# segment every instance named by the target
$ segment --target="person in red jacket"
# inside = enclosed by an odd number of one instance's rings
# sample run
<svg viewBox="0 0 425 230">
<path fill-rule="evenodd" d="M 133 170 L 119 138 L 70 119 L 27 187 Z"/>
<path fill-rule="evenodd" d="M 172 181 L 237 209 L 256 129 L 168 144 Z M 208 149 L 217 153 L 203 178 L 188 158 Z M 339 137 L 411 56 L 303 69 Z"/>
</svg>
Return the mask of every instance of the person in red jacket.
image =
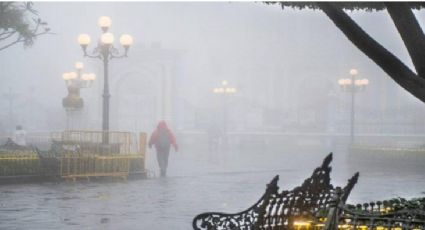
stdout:
<svg viewBox="0 0 425 230">
<path fill-rule="evenodd" d="M 148 143 L 150 149 L 154 144 L 156 150 L 158 163 L 160 168 L 161 174 L 161 176 L 166 176 L 166 170 L 167 172 L 169 154 L 171 145 L 173 145 L 174 148 L 177 153 L 178 149 L 178 146 L 176 142 L 176 139 L 174 135 L 168 127 L 165 121 L 160 121 L 157 126 L 157 127 L 151 135 L 151 136 Z"/>
</svg>

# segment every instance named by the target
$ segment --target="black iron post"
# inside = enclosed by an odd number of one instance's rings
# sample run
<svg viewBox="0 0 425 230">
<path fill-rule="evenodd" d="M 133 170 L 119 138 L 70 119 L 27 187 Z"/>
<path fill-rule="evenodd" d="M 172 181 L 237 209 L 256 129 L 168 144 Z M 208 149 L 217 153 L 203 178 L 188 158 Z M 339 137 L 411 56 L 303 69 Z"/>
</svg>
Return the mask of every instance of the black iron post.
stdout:
<svg viewBox="0 0 425 230">
<path fill-rule="evenodd" d="M 227 137 L 228 138 L 227 132 L 228 126 L 227 128 L 228 112 L 228 97 L 232 94 L 236 93 L 236 88 L 232 87 L 228 87 L 228 82 L 226 81 L 222 81 L 222 83 L 221 87 L 214 88 L 213 91 L 215 94 L 223 96 L 222 97 L 222 102 L 221 102 L 223 107 L 222 120 L 222 128 L 221 132 L 223 144 L 223 146 L 226 150 L 228 143 Z"/>
<path fill-rule="evenodd" d="M 366 79 L 356 79 L 356 77 L 358 73 L 356 69 L 351 69 L 350 72 L 351 78 L 344 79 L 340 79 L 339 78 L 338 83 L 342 90 L 347 91 L 345 92 L 350 92 L 351 96 L 351 103 L 350 124 L 350 144 L 353 144 L 355 139 L 354 135 L 355 127 L 355 94 L 365 89 L 365 87 L 369 84 L 369 80 L 365 78 Z"/>
<path fill-rule="evenodd" d="M 350 88 L 351 94 L 351 111 L 350 128 L 350 144 L 353 144 L 354 142 L 354 132 L 355 114 L 355 89 L 356 91 L 355 82 L 355 76 L 353 73 L 351 76 L 351 90 Z"/>
<path fill-rule="evenodd" d="M 228 102 L 227 100 L 229 95 L 227 94 L 229 93 L 223 93 L 223 107 L 224 105 L 223 112 L 223 131 L 222 129 L 223 137 L 223 146 L 225 150 L 227 150 L 228 144 L 228 137 L 227 133 L 228 129 L 227 125 L 228 121 Z"/>
<path fill-rule="evenodd" d="M 109 142 L 109 101 L 110 97 L 109 88 L 108 69 L 109 59 L 109 46 L 104 44 L 102 46 L 102 53 L 104 68 L 104 79 L 103 100 L 102 121 L 102 143 L 104 144 L 108 144 Z"/>
<path fill-rule="evenodd" d="M 90 36 L 86 34 L 79 34 L 78 41 L 82 48 L 84 52 L 84 56 L 92 58 L 98 58 L 103 61 L 104 69 L 104 86 L 103 91 L 102 126 L 102 144 L 109 144 L 109 112 L 110 102 L 109 81 L 108 77 L 109 72 L 108 70 L 109 60 L 113 58 L 122 58 L 127 57 L 128 50 L 133 41 L 132 37 L 130 35 L 126 34 L 121 35 L 120 42 L 124 49 L 124 52 L 120 54 L 119 50 L 113 46 L 114 35 L 108 32 L 109 26 L 111 25 L 111 21 L 109 17 L 103 16 L 99 18 L 98 24 L 102 28 L 103 33 L 97 47 L 93 50 L 92 54 L 87 54 L 87 47 L 90 42 Z"/>
</svg>

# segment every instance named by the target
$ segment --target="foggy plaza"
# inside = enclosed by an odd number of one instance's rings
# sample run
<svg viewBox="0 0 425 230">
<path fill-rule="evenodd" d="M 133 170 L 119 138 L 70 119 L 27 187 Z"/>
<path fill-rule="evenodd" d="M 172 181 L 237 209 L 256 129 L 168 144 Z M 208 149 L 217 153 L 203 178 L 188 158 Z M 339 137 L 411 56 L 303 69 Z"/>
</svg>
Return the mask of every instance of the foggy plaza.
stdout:
<svg viewBox="0 0 425 230">
<path fill-rule="evenodd" d="M 18 125 L 25 131 L 25 145 L 50 152 L 56 136 L 67 132 L 98 132 L 101 144 L 110 144 L 108 151 L 113 151 L 115 135 L 105 136 L 105 70 L 107 65 L 109 97 L 107 131 L 128 134 L 131 151 L 143 152 L 141 175 L 123 180 L 115 178 L 111 181 L 89 181 L 84 179 L 0 184 L 0 229 L 192 229 L 192 218 L 203 212 L 237 213 L 247 209 L 258 200 L 273 176 L 280 175 L 279 188 L 289 190 L 300 185 L 329 153 L 333 153 L 331 178 L 334 185 L 344 186 L 353 173 L 360 172 L 359 180 L 348 198 L 351 203 L 403 197 L 408 199 L 425 196 L 425 107 L 423 102 L 398 84 L 382 69 L 351 42 L 321 10 L 282 8 L 278 5 L 252 2 L 36 2 L 32 5 L 40 18 L 48 24 L 49 33 L 38 36 L 29 48 L 19 43 L 0 51 L 0 145 L 5 146 L 14 137 Z M 387 11 L 345 10 L 368 34 L 396 56 L 409 68 L 415 68 L 395 26 Z M 147 142 L 161 120 L 166 121 L 178 144 L 178 151 L 171 149 L 166 177 L 161 175 L 154 146 L 150 149 Z M 108 31 L 114 35 L 112 54 L 123 58 L 107 58 L 108 64 L 99 57 L 91 58 L 101 40 L 102 31 L 97 20 L 106 15 L 111 21 Z M 424 9 L 413 11 L 421 27 L 425 19 Z M 77 84 L 76 91 L 80 102 L 71 101 L 72 84 Z M 90 35 L 90 44 L 81 46 L 81 34 Z M 120 40 L 122 34 L 132 36 Z"/>
</svg>

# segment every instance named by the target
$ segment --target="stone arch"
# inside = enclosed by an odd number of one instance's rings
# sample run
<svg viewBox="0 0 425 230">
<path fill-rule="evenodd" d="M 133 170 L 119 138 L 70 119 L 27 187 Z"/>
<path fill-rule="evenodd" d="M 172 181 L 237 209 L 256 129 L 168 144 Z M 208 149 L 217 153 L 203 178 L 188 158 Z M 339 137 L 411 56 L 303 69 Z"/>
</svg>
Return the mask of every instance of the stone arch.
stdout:
<svg viewBox="0 0 425 230">
<path fill-rule="evenodd" d="M 111 104 L 111 111 L 110 119 L 111 129 L 134 131 L 148 131 L 155 127 L 158 120 L 162 119 L 169 120 L 174 117 L 172 103 L 176 91 L 174 78 L 178 75 L 177 68 L 180 51 L 171 50 L 154 47 L 148 48 L 138 45 L 132 47 L 128 60 L 117 62 L 110 68 Z"/>
<path fill-rule="evenodd" d="M 119 130 L 132 131 L 136 132 L 150 130 L 153 125 L 158 120 L 158 116 L 161 100 L 159 93 L 161 84 L 159 80 L 162 73 L 156 68 L 149 65 L 140 65 L 136 68 L 119 73 L 117 78 L 114 83 L 113 93 L 114 97 L 111 101 L 113 104 L 113 111 L 114 126 Z"/>
</svg>

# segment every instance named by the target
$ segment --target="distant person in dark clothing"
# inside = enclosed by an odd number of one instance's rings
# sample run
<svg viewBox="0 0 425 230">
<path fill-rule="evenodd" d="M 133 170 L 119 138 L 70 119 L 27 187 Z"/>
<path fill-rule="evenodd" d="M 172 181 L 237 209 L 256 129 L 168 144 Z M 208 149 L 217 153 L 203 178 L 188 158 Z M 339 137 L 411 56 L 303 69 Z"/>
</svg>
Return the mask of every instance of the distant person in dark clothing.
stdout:
<svg viewBox="0 0 425 230">
<path fill-rule="evenodd" d="M 161 176 L 166 176 L 166 174 L 168 163 L 169 154 L 170 150 L 170 147 L 172 144 L 176 152 L 178 151 L 178 146 L 174 135 L 168 127 L 165 121 L 160 121 L 156 129 L 152 134 L 149 140 L 149 148 L 151 148 L 153 144 L 154 145 L 156 149 L 157 154 L 157 158 L 161 173 Z"/>
</svg>

